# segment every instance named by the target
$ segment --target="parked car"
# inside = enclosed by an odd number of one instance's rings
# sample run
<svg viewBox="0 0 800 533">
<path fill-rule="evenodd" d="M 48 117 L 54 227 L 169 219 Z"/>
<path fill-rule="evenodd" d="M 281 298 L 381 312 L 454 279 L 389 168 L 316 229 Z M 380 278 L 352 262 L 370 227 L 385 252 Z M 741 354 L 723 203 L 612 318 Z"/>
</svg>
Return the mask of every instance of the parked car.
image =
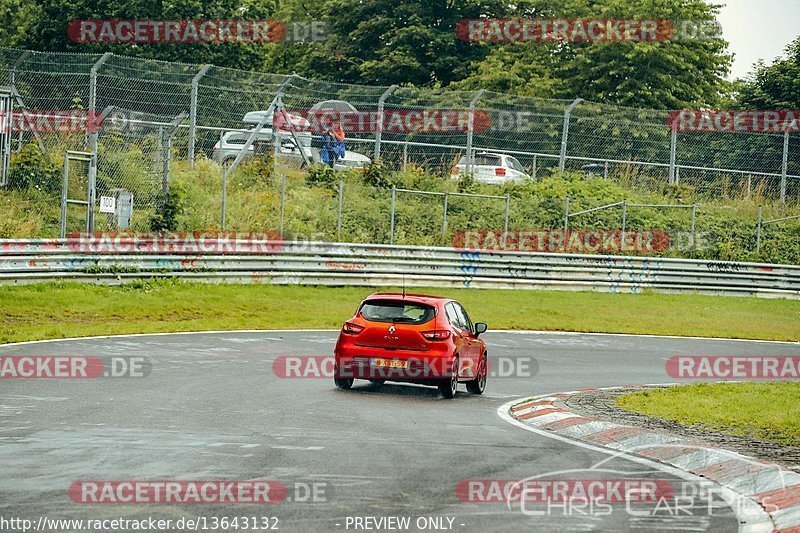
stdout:
<svg viewBox="0 0 800 533">
<path fill-rule="evenodd" d="M 507 154 L 484 152 L 475 153 L 472 169 L 475 180 L 483 183 L 496 184 L 500 184 L 510 182 L 519 182 L 530 178 L 521 163 L 514 157 Z M 467 171 L 467 158 L 465 154 L 459 161 L 457 165 L 453 168 L 452 177 L 457 177 Z"/>
<path fill-rule="evenodd" d="M 304 161 L 303 153 L 310 162 L 321 162 L 319 150 L 312 147 L 312 139 L 319 136 L 309 132 L 308 123 L 305 118 L 289 114 L 289 120 L 297 129 L 294 133 L 283 129 L 279 130 L 280 141 L 280 156 L 300 163 Z M 216 162 L 222 164 L 231 164 L 239 154 L 252 131 L 230 131 L 225 133 L 212 149 L 212 159 Z M 263 119 L 263 123 L 270 125 L 262 127 L 257 136 L 253 145 L 248 149 L 248 157 L 255 155 L 257 150 L 266 151 L 272 151 L 272 116 L 265 111 L 255 111 L 246 113 L 242 121 L 248 124 L 257 124 Z M 346 150 L 344 159 L 337 160 L 334 166 L 334 170 L 344 170 L 363 167 L 371 162 L 370 158 L 357 152 Z"/>
<path fill-rule="evenodd" d="M 598 176 L 602 177 L 607 174 L 607 164 L 587 164 L 582 167 L 583 176 L 586 177 Z"/>
<path fill-rule="evenodd" d="M 353 317 L 344 322 L 335 347 L 335 384 L 342 389 L 351 389 L 355 379 L 367 379 L 379 386 L 388 380 L 437 386 L 445 399 L 454 397 L 459 383 L 465 383 L 468 392 L 481 395 L 485 390 L 488 371 L 487 347 L 479 336 L 488 329 L 485 323 L 473 323 L 463 306 L 455 300 L 436 296 L 392 293 L 374 293 L 362 301 Z"/>
<path fill-rule="evenodd" d="M 334 170 L 345 170 L 357 168 L 362 168 L 371 163 L 371 159 L 363 154 L 346 149 L 344 158 L 337 160 L 334 165 Z"/>
</svg>

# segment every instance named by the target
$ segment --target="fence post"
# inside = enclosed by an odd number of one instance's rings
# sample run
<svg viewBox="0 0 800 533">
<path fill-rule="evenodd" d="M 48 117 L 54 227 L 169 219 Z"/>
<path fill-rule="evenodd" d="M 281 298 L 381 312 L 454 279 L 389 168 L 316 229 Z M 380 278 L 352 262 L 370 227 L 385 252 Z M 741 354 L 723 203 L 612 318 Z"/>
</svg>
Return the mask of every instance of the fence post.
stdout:
<svg viewBox="0 0 800 533">
<path fill-rule="evenodd" d="M 584 100 L 580 98 L 576 98 L 565 110 L 564 117 L 561 146 L 559 160 L 559 171 L 563 172 L 565 168 L 569 127 L 570 117 L 572 112 L 579 103 Z"/>
<path fill-rule="evenodd" d="M 668 184 L 672 185 L 676 184 L 676 173 L 677 151 L 677 131 L 675 121 L 677 121 L 677 116 L 672 124 L 671 131 L 670 150 L 669 171 Z"/>
<path fill-rule="evenodd" d="M 537 156 L 538 155 L 534 154 L 533 159 L 532 177 L 535 181 L 537 177 Z"/>
<path fill-rule="evenodd" d="M 162 191 L 163 201 L 166 202 L 169 188 L 169 157 L 171 149 L 171 143 L 168 139 L 163 126 L 159 126 L 159 137 L 161 149 L 162 167 Z"/>
<path fill-rule="evenodd" d="M 506 194 L 506 208 L 505 213 L 504 230 L 507 234 L 509 225 L 510 201 L 510 194 Z"/>
<path fill-rule="evenodd" d="M 340 180 L 339 183 L 338 205 L 337 226 L 337 242 L 341 242 L 341 227 L 342 223 L 343 201 L 343 190 L 344 192 L 343 180 Z"/>
<path fill-rule="evenodd" d="M 17 69 L 21 66 L 21 64 L 27 60 L 27 59 L 33 52 L 26 50 L 20 55 L 14 65 L 9 69 L 8 74 L 8 82 L 10 87 L 15 90 L 16 76 Z"/>
<path fill-rule="evenodd" d="M 780 200 L 782 207 L 785 207 L 786 201 L 786 192 L 788 168 L 789 137 L 788 128 L 784 135 L 783 153 L 781 174 L 780 195 Z"/>
<path fill-rule="evenodd" d="M 445 191 L 444 196 L 444 210 L 443 214 L 442 235 L 442 240 L 443 244 L 446 244 L 447 217 L 448 205 L 448 201 L 449 193 Z"/>
<path fill-rule="evenodd" d="M 568 196 L 566 197 L 565 206 L 564 231 L 564 241 L 566 245 L 566 242 L 568 229 L 569 219 L 569 212 L 570 208 L 569 203 L 569 198 Z"/>
<path fill-rule="evenodd" d="M 697 205 L 696 203 L 692 205 L 691 219 L 690 238 L 690 250 L 693 254 L 695 246 L 695 232 L 696 210 Z"/>
<path fill-rule="evenodd" d="M 406 140 L 403 145 L 403 158 L 402 169 L 405 171 L 407 167 L 408 159 L 408 141 Z"/>
<path fill-rule="evenodd" d="M 747 199 L 750 199 L 751 195 L 751 187 L 752 175 L 750 174 L 748 174 L 747 181 Z"/>
<path fill-rule="evenodd" d="M 623 200 L 622 209 L 622 214 L 621 243 L 621 247 L 624 247 L 625 238 L 626 234 L 627 210 L 627 199 Z"/>
<path fill-rule="evenodd" d="M 65 153 L 64 158 L 64 168 L 62 176 L 62 187 L 60 211 L 60 238 L 64 239 L 66 236 L 66 227 L 67 205 L 68 189 L 69 167 L 69 154 Z"/>
<path fill-rule="evenodd" d="M 608 177 L 608 172 L 609 166 L 608 161 L 605 161 L 604 164 L 604 179 L 607 179 Z"/>
<path fill-rule="evenodd" d="M 281 174 L 281 190 L 280 209 L 279 230 L 279 234 L 282 241 L 284 237 L 284 222 L 285 200 L 286 176 Z"/>
<path fill-rule="evenodd" d="M 473 153 L 472 155 L 473 145 L 474 115 L 476 103 L 485 91 L 481 88 L 472 99 L 469 106 L 469 118 L 467 134 L 466 155 L 467 156 L 466 173 L 469 174 L 472 172 L 473 162 Z"/>
<path fill-rule="evenodd" d="M 761 236 L 762 224 L 762 207 L 763 206 L 759 205 L 758 210 L 757 233 L 757 253 L 760 253 Z"/>
<path fill-rule="evenodd" d="M 222 207 L 221 222 L 221 230 L 224 231 L 226 226 L 226 214 L 227 180 L 228 169 L 227 165 L 223 165 L 222 174 L 222 202 L 221 209 Z"/>
<path fill-rule="evenodd" d="M 391 191 L 391 198 L 390 221 L 390 245 L 394 244 L 393 243 L 394 233 L 395 211 L 396 190 L 396 186 L 393 184 Z"/>
<path fill-rule="evenodd" d="M 197 112 L 198 86 L 200 80 L 207 72 L 212 65 L 206 63 L 197 74 L 193 78 L 191 84 L 190 101 L 189 118 L 188 159 L 190 168 L 194 168 L 195 154 L 195 144 Z"/>
<path fill-rule="evenodd" d="M 90 165 L 88 171 L 88 189 L 87 230 L 90 232 L 94 231 L 94 211 L 96 192 L 97 164 L 98 136 L 98 128 L 92 128 L 89 138 L 89 144 L 90 152 L 94 155 L 90 159 Z M 96 111 L 97 87 L 97 75 L 99 68 L 112 56 L 111 52 L 105 52 L 92 67 L 90 71 L 89 104 L 89 115 L 93 121 Z"/>
<path fill-rule="evenodd" d="M 380 156 L 382 133 L 382 129 L 384 120 L 383 113 L 385 100 L 400 86 L 396 85 L 391 85 L 380 97 L 378 101 L 378 120 L 376 126 L 374 156 L 374 160 L 379 160 Z"/>
</svg>

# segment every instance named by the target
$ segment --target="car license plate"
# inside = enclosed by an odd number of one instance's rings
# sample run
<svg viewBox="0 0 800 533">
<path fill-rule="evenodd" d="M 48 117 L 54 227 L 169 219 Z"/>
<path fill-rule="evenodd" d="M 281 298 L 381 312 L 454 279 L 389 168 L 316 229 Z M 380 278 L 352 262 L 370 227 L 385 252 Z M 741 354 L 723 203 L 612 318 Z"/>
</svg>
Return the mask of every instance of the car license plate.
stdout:
<svg viewBox="0 0 800 533">
<path fill-rule="evenodd" d="M 407 369 L 407 361 L 376 358 L 372 359 L 372 365 L 376 367 L 390 368 Z"/>
</svg>

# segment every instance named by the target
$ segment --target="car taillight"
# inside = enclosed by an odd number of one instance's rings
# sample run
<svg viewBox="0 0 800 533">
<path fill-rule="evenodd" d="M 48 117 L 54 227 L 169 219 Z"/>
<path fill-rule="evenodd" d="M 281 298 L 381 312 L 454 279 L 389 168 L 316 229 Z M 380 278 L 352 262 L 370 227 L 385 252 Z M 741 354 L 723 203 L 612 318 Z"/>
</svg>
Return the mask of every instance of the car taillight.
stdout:
<svg viewBox="0 0 800 533">
<path fill-rule="evenodd" d="M 348 322 L 344 322 L 342 329 L 342 333 L 350 335 L 356 335 L 363 331 L 364 327 L 359 325 Z"/>
<path fill-rule="evenodd" d="M 432 341 L 443 341 L 449 339 L 451 334 L 450 330 L 432 330 L 428 331 L 422 332 L 423 337 L 427 340 Z"/>
<path fill-rule="evenodd" d="M 495 172 L 496 176 L 505 176 L 506 174 L 506 169 L 502 167 L 497 167 L 496 169 L 495 167 Z"/>
</svg>

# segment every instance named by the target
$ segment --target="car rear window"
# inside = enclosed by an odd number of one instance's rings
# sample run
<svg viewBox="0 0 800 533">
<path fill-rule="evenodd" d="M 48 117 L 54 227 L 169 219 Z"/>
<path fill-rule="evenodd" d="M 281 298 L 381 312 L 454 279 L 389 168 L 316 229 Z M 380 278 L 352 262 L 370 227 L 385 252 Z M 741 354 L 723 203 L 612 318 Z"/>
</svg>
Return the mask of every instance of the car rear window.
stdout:
<svg viewBox="0 0 800 533">
<path fill-rule="evenodd" d="M 475 156 L 475 165 L 486 166 L 501 166 L 501 159 L 499 156 L 484 154 L 479 154 Z"/>
<path fill-rule="evenodd" d="M 432 320 L 435 316 L 436 312 L 434 307 L 418 303 L 398 300 L 370 300 L 362 305 L 360 312 L 363 317 L 368 320 L 378 322 L 390 322 L 416 324 L 422 324 Z"/>
</svg>

